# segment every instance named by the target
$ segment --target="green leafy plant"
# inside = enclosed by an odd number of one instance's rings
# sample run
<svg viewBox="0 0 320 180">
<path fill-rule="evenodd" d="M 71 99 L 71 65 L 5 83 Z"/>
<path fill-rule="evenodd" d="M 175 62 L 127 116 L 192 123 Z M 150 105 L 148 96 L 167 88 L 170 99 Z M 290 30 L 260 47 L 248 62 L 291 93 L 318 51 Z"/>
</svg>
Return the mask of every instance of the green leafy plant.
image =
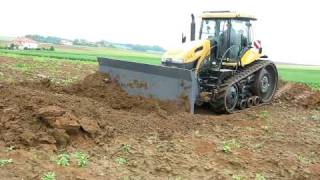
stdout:
<svg viewBox="0 0 320 180">
<path fill-rule="evenodd" d="M 238 175 L 233 175 L 232 178 L 234 180 L 242 180 L 243 179 L 242 176 Z"/>
<path fill-rule="evenodd" d="M 86 166 L 88 162 L 88 157 L 89 159 L 88 155 L 85 154 L 81 152 L 75 152 L 73 155 L 77 161 L 77 165 L 80 167 L 84 167 Z"/>
<path fill-rule="evenodd" d="M 55 180 L 56 178 L 56 174 L 53 172 L 48 172 L 42 176 L 41 180 Z"/>
<path fill-rule="evenodd" d="M 228 153 L 232 152 L 231 151 L 231 149 L 230 145 L 225 142 L 223 144 L 223 152 Z"/>
<path fill-rule="evenodd" d="M 10 163 L 13 163 L 13 160 L 11 159 L 1 159 L 0 162 L 0 167 L 2 167 Z"/>
<path fill-rule="evenodd" d="M 121 148 L 123 150 L 121 151 L 128 152 L 131 150 L 131 145 L 127 144 L 123 144 Z"/>
<path fill-rule="evenodd" d="M 255 179 L 256 180 L 266 180 L 266 179 L 263 175 L 259 174 L 256 174 Z"/>
<path fill-rule="evenodd" d="M 240 144 L 234 139 L 231 140 L 223 142 L 223 146 L 222 148 L 223 152 L 227 153 L 231 153 L 232 149 L 240 148 Z"/>
<path fill-rule="evenodd" d="M 62 153 L 64 154 L 59 154 L 56 160 L 56 163 L 61 166 L 69 166 L 70 164 L 70 155 L 66 153 Z"/>
<path fill-rule="evenodd" d="M 121 157 L 117 157 L 115 160 L 116 163 L 122 165 L 126 164 L 127 162 L 127 160 L 126 159 Z"/>
</svg>

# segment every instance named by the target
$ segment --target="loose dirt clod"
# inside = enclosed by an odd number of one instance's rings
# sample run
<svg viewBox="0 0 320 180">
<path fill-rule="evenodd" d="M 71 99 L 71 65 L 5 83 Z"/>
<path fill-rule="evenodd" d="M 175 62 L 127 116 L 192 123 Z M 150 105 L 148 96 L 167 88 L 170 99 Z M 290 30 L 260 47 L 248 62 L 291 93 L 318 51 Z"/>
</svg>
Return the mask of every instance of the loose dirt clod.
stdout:
<svg viewBox="0 0 320 180">
<path fill-rule="evenodd" d="M 100 130 L 100 128 L 97 122 L 93 119 L 86 117 L 82 117 L 84 118 L 80 118 L 79 121 L 81 127 L 84 131 L 88 133 L 92 136 L 93 136 L 99 132 Z"/>
</svg>

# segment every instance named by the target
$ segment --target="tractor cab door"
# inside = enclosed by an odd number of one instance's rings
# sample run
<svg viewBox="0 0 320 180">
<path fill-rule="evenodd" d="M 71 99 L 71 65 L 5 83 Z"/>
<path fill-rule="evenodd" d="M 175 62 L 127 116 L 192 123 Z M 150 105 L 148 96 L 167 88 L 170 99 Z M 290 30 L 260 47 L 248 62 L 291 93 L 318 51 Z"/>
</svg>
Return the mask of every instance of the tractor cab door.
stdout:
<svg viewBox="0 0 320 180">
<path fill-rule="evenodd" d="M 238 63 L 241 55 L 243 51 L 245 51 L 250 45 L 251 40 L 250 37 L 250 25 L 249 21 L 245 20 L 238 20 L 232 19 L 227 26 L 227 31 L 222 33 L 222 35 L 220 43 L 221 45 L 219 53 L 219 57 L 222 58 L 222 61 L 228 63 Z"/>
</svg>

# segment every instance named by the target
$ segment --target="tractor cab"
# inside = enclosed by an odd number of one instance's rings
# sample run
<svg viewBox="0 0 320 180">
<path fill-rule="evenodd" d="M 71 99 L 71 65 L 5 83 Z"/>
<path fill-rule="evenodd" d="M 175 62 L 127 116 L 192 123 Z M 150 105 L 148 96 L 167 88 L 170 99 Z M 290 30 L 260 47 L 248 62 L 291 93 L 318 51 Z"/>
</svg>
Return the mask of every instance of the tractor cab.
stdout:
<svg viewBox="0 0 320 180">
<path fill-rule="evenodd" d="M 218 66 L 225 65 L 240 65 L 241 63 L 240 59 L 244 54 L 252 45 L 252 38 L 251 21 L 257 19 L 254 17 L 249 15 L 238 13 L 231 12 L 227 11 L 218 11 L 220 12 L 212 11 L 204 12 L 201 16 L 202 20 L 200 29 L 199 38 L 201 40 L 209 39 L 211 46 L 211 53 L 210 59 L 211 63 Z"/>
</svg>

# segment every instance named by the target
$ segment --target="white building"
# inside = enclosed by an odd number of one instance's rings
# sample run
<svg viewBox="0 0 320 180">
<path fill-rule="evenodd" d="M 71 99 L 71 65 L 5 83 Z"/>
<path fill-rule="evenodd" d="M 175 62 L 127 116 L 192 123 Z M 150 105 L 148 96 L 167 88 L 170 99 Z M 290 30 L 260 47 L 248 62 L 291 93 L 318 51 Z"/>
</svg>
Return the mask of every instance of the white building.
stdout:
<svg viewBox="0 0 320 180">
<path fill-rule="evenodd" d="M 15 45 L 13 46 L 20 50 L 27 49 L 25 48 L 30 49 L 34 49 L 38 48 L 38 43 L 35 41 L 31 39 L 23 37 L 18 37 L 20 38 L 15 38 L 17 39 L 13 40 L 11 44 Z"/>
</svg>

